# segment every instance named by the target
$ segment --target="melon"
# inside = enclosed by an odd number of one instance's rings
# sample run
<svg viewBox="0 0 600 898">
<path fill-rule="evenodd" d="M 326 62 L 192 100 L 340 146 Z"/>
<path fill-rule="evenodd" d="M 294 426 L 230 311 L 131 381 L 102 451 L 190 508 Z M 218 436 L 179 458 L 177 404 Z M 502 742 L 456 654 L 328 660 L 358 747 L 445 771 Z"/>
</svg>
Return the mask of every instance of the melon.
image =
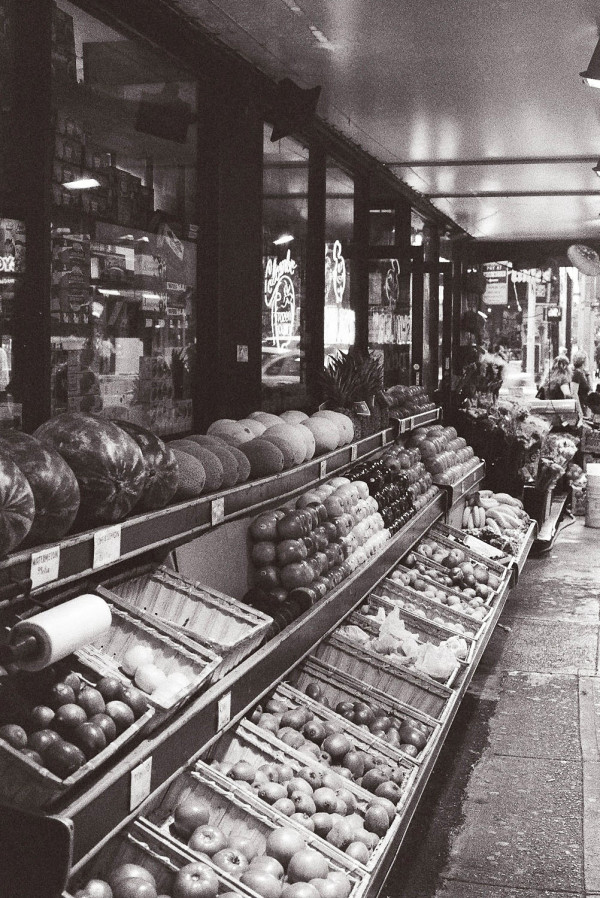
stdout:
<svg viewBox="0 0 600 898">
<path fill-rule="evenodd" d="M 288 443 L 294 458 L 293 465 L 301 464 L 305 459 L 306 455 L 306 444 L 303 437 L 298 431 L 298 426 L 293 425 L 289 425 L 280 421 L 277 425 L 267 428 L 261 438 L 269 440 L 272 436 L 283 439 Z"/>
<path fill-rule="evenodd" d="M 2 431 L 0 438 L 0 450 L 9 456 L 25 476 L 31 488 L 35 504 L 35 514 L 31 528 L 26 538 L 26 545 L 34 545 L 60 539 L 71 529 L 79 509 L 80 497 L 79 487 L 74 473 L 61 456 L 52 448 L 45 446 L 32 436 L 16 431 Z"/>
<path fill-rule="evenodd" d="M 234 445 L 239 445 L 254 438 L 255 434 L 247 427 L 235 421 L 229 421 L 226 419 L 212 423 L 208 429 L 207 434 L 217 436 Z"/>
<path fill-rule="evenodd" d="M 340 445 L 346 445 L 352 442 L 354 438 L 354 427 L 351 420 L 348 416 L 342 414 L 331 410 L 319 410 L 311 417 L 316 418 L 321 417 L 331 421 L 338 429 L 340 433 L 341 439 Z"/>
<path fill-rule="evenodd" d="M 260 421 L 254 418 L 245 418 L 238 421 L 237 423 L 246 427 L 252 431 L 255 436 L 261 436 L 266 428 L 264 424 Z"/>
<path fill-rule="evenodd" d="M 265 439 L 260 438 L 256 438 L 249 442 L 245 443 L 240 447 L 242 452 L 246 455 L 250 463 L 251 469 L 251 476 L 254 478 L 276 474 L 282 471 L 284 467 L 284 456 L 280 449 L 272 443 Z"/>
<path fill-rule="evenodd" d="M 186 440 L 176 440 L 170 444 L 173 449 L 177 449 L 186 453 L 196 459 L 204 467 L 205 477 L 204 492 L 213 492 L 219 490 L 223 482 L 224 474 L 223 467 L 219 459 L 212 451 L 205 447 L 201 447 L 196 443 Z"/>
<path fill-rule="evenodd" d="M 276 415 L 262 411 L 256 411 L 247 416 L 247 417 L 251 419 L 257 420 L 267 428 L 281 423 L 281 419 Z"/>
<path fill-rule="evenodd" d="M 33 435 L 44 444 L 55 449 L 72 469 L 78 482 L 81 498 L 78 519 L 83 525 L 95 525 L 116 523 L 127 516 L 141 497 L 146 477 L 143 457 L 139 446 L 125 431 L 109 420 L 79 412 L 65 412 L 42 424 Z"/>
<path fill-rule="evenodd" d="M 29 483 L 25 475 L 6 453 L 0 450 L 0 556 L 4 556 L 13 551 L 24 541 L 31 529 L 35 514 L 35 505 L 33 493 Z"/>
<path fill-rule="evenodd" d="M 193 456 L 176 447 L 172 447 L 172 451 L 176 460 L 178 468 L 178 484 L 174 499 L 181 501 L 187 500 L 199 497 L 202 493 L 204 489 L 206 477 L 205 471 L 203 465 Z"/>
<path fill-rule="evenodd" d="M 156 435 L 142 426 L 126 421 L 120 420 L 115 423 L 135 440 L 142 453 L 146 476 L 143 491 L 140 499 L 136 506 L 136 510 L 153 510 L 165 507 L 175 494 L 178 484 L 177 462 L 170 448 Z"/>
<path fill-rule="evenodd" d="M 231 445 L 227 446 L 227 447 L 237 461 L 238 467 L 238 483 L 246 482 L 249 478 L 251 473 L 251 469 L 249 461 L 246 455 L 238 447 Z"/>
<path fill-rule="evenodd" d="M 270 442 L 282 451 L 284 462 L 284 470 L 294 467 L 296 464 L 294 452 L 292 447 L 288 440 L 277 434 L 273 435 L 265 433 L 261 438 Z M 268 429 L 272 430 L 273 428 Z"/>
<path fill-rule="evenodd" d="M 305 443 L 305 461 L 312 459 L 315 454 L 316 449 L 315 438 L 309 429 L 305 427 L 297 426 L 298 433 L 301 435 Z"/>
<path fill-rule="evenodd" d="M 238 466 L 237 483 L 246 482 L 250 475 L 250 466 L 247 457 L 236 447 L 226 442 L 223 438 L 213 435 L 191 435 L 186 437 L 186 440 L 195 442 L 199 445 L 215 451 L 215 449 L 225 450 L 233 456 Z"/>
<path fill-rule="evenodd" d="M 315 440 L 315 455 L 318 455 L 335 450 L 338 446 L 339 440 L 339 431 L 331 422 L 323 418 L 316 418 L 312 417 L 298 425 L 307 428 L 312 434 Z"/>
<path fill-rule="evenodd" d="M 223 468 L 223 473 L 222 488 L 228 488 L 233 486 L 238 482 L 239 476 L 239 466 L 228 445 L 214 437 L 206 436 L 210 443 L 204 443 L 200 435 L 197 440 L 187 437 L 179 442 L 182 449 L 186 449 L 183 443 L 192 443 L 208 449 L 216 455 L 220 462 Z"/>
<path fill-rule="evenodd" d="M 298 424 L 310 417 L 305 413 L 299 410 L 291 409 L 290 410 L 286 410 L 279 415 L 280 419 L 289 424 Z"/>
</svg>

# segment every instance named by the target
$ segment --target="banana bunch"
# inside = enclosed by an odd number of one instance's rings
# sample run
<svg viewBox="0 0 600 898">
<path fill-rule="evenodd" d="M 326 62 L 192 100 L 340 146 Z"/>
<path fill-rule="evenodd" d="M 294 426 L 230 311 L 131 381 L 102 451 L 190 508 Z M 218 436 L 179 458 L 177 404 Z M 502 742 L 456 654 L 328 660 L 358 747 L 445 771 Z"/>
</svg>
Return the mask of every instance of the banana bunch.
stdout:
<svg viewBox="0 0 600 898">
<path fill-rule="evenodd" d="M 489 490 L 482 490 L 468 498 L 463 511 L 462 522 L 462 529 L 469 530 L 479 530 L 485 527 L 500 535 L 509 531 L 519 531 L 526 530 L 529 525 L 530 520 L 524 509 L 521 501 L 505 493 L 494 493 Z"/>
</svg>

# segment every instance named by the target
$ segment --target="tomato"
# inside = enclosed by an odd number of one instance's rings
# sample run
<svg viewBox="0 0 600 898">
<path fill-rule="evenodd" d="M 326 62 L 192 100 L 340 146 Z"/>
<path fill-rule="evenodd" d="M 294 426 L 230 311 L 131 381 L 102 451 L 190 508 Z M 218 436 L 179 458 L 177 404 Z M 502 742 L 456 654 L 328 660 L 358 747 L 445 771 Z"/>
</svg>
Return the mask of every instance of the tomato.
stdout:
<svg viewBox="0 0 600 898">
<path fill-rule="evenodd" d="M 277 526 L 279 515 L 277 511 L 269 511 L 258 515 L 251 524 L 249 530 L 252 539 L 256 541 L 273 541 L 277 539 Z"/>
<path fill-rule="evenodd" d="M 277 539 L 298 539 L 303 536 L 308 534 L 306 527 L 306 520 L 302 509 L 288 513 L 277 522 Z"/>
<path fill-rule="evenodd" d="M 310 585 L 315 578 L 315 573 L 310 564 L 306 561 L 300 561 L 302 562 L 292 563 L 285 566 L 281 569 L 280 573 L 282 585 L 288 589 Z"/>
<path fill-rule="evenodd" d="M 253 543 L 250 554 L 253 564 L 257 567 L 273 564 L 276 559 L 276 545 L 273 541 L 264 541 Z"/>
<path fill-rule="evenodd" d="M 274 565 L 267 565 L 256 570 L 254 575 L 255 585 L 267 591 L 270 591 L 280 586 L 279 570 Z"/>
<path fill-rule="evenodd" d="M 306 546 L 302 539 L 284 539 L 279 542 L 276 547 L 277 562 L 281 567 L 295 562 L 299 562 L 305 560 L 309 554 Z"/>
</svg>

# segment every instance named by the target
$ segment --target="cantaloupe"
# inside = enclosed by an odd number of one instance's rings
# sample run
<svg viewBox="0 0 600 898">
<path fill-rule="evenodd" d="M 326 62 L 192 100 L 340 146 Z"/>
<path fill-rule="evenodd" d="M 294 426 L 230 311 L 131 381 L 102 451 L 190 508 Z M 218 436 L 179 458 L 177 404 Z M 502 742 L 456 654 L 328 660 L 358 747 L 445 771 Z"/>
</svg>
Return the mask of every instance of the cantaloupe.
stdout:
<svg viewBox="0 0 600 898">
<path fill-rule="evenodd" d="M 315 454 L 316 449 L 315 438 L 308 428 L 297 425 L 298 432 L 300 433 L 305 443 L 305 461 L 312 459 Z"/>
<path fill-rule="evenodd" d="M 248 428 L 236 421 L 229 421 L 225 419 L 212 423 L 208 429 L 207 434 L 221 437 L 228 443 L 235 445 L 239 445 L 254 438 L 254 433 Z"/>
<path fill-rule="evenodd" d="M 332 421 L 339 429 L 342 437 L 342 441 L 340 445 L 346 445 L 352 442 L 354 437 L 354 427 L 350 418 L 344 414 L 330 410 L 325 410 L 316 411 L 312 417 L 323 417 Z"/>
<path fill-rule="evenodd" d="M 236 459 L 232 452 L 230 447 L 223 441 L 214 436 L 204 435 L 194 435 L 181 441 L 181 448 L 185 449 L 182 443 L 189 442 L 206 447 L 217 456 L 223 467 L 223 476 L 222 487 L 227 488 L 235 485 L 239 480 L 239 467 Z"/>
<path fill-rule="evenodd" d="M 245 418 L 239 420 L 238 423 L 251 430 L 255 436 L 261 436 L 266 428 L 264 424 L 257 419 L 253 418 Z"/>
<path fill-rule="evenodd" d="M 281 413 L 279 417 L 286 423 L 291 424 L 298 424 L 310 417 L 305 413 L 299 410 L 292 410 L 287 410 Z"/>
<path fill-rule="evenodd" d="M 256 438 L 249 442 L 245 443 L 240 447 L 242 452 L 246 455 L 250 463 L 251 469 L 251 476 L 254 478 L 272 475 L 281 472 L 284 466 L 284 456 L 280 449 L 272 443 L 267 440 L 260 438 Z"/>
<path fill-rule="evenodd" d="M 195 458 L 187 453 L 170 444 L 177 461 L 179 478 L 178 485 L 175 495 L 175 500 L 182 501 L 198 497 L 202 494 L 205 485 L 206 475 L 203 465 Z"/>
<path fill-rule="evenodd" d="M 221 426 L 226 425 L 236 424 L 237 423 L 235 419 L 230 419 L 226 418 L 224 419 L 219 419 L 213 422 L 212 423 L 208 430 L 209 435 L 213 430 L 218 430 Z"/>
<path fill-rule="evenodd" d="M 228 448 L 236 460 L 238 465 L 238 483 L 246 482 L 249 478 L 251 473 L 251 469 L 249 461 L 247 457 L 238 447 L 229 444 Z"/>
<path fill-rule="evenodd" d="M 248 418 L 257 420 L 267 428 L 281 423 L 281 419 L 276 415 L 266 412 L 260 411 L 256 411 L 248 415 Z"/>
<path fill-rule="evenodd" d="M 335 450 L 338 446 L 339 442 L 339 431 L 331 422 L 324 418 L 316 418 L 312 417 L 298 425 L 307 428 L 311 432 L 315 439 L 315 455 L 318 455 Z"/>
<path fill-rule="evenodd" d="M 206 477 L 204 492 L 213 492 L 220 489 L 222 485 L 224 477 L 223 467 L 218 457 L 210 450 L 191 441 L 182 440 L 178 440 L 169 444 L 173 449 L 177 448 L 179 450 L 186 453 L 200 462 L 204 469 Z"/>
<path fill-rule="evenodd" d="M 225 449 L 232 454 L 236 461 L 238 466 L 238 472 L 237 483 L 246 482 L 250 476 L 250 465 L 246 456 L 236 447 L 226 442 L 223 438 L 212 435 L 193 435 L 186 438 L 210 449 L 216 447 L 220 447 Z"/>
<path fill-rule="evenodd" d="M 284 470 L 294 467 L 296 465 L 294 452 L 293 448 L 287 439 L 277 434 L 271 435 L 266 433 L 260 438 L 272 443 L 282 452 L 284 460 Z M 273 428 L 269 428 L 269 430 L 273 430 Z"/>
<path fill-rule="evenodd" d="M 300 464 L 305 460 L 306 454 L 306 444 L 302 436 L 298 431 L 299 425 L 290 425 L 280 421 L 277 425 L 267 428 L 261 438 L 269 439 L 272 435 L 286 440 L 289 444 L 293 453 L 294 459 L 294 465 Z"/>
</svg>

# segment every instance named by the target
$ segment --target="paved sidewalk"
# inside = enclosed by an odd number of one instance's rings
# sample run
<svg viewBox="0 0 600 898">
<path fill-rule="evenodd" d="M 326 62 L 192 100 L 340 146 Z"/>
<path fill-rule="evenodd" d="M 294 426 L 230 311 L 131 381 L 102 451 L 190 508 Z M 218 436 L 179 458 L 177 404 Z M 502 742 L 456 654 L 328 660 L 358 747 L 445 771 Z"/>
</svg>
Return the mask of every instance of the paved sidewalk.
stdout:
<svg viewBox="0 0 600 898">
<path fill-rule="evenodd" d="M 598 661 L 600 622 L 600 530 L 586 529 L 581 518 L 561 532 L 550 555 L 530 560 L 511 595 L 454 723 L 399 856 L 381 893 L 383 898 L 590 898 L 600 895 L 600 681 Z"/>
</svg>

